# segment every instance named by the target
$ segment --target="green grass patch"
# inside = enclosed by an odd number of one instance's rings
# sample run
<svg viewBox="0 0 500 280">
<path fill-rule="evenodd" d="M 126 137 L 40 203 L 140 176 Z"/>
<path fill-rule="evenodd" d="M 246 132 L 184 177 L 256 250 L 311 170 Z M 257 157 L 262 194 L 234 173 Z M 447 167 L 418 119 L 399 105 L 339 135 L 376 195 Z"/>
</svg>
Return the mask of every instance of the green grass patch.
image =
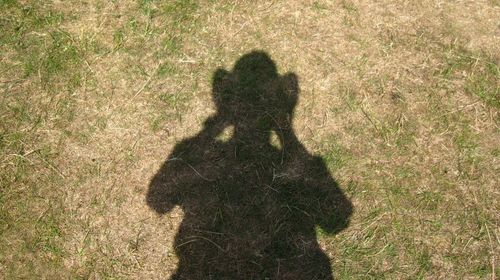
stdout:
<svg viewBox="0 0 500 280">
<path fill-rule="evenodd" d="M 5 55 L 0 64 L 2 79 L 10 86 L 1 88 L 0 105 L 0 190 L 0 263 L 9 269 L 2 271 L 5 278 L 31 278 L 35 277 L 59 278 L 66 270 L 62 260 L 65 254 L 62 244 L 65 237 L 63 228 L 67 218 L 62 203 L 63 175 L 58 167 L 60 145 L 68 134 L 51 134 L 53 141 L 48 141 L 47 132 L 57 130 L 62 130 L 70 124 L 75 114 L 74 91 L 79 88 L 87 72 L 84 66 L 85 47 L 73 35 L 60 28 L 66 17 L 60 12 L 53 9 L 50 3 L 46 4 L 35 2 L 2 1 L 0 15 L 0 49 Z"/>
<path fill-rule="evenodd" d="M 500 73 L 499 68 L 494 59 L 485 54 L 479 53 L 473 53 L 461 47 L 452 47 L 445 55 L 445 66 L 440 70 L 440 74 L 447 80 L 461 80 L 465 81 L 464 88 L 467 93 L 477 96 L 484 102 L 490 106 L 497 108 L 500 108 Z"/>
<path fill-rule="evenodd" d="M 327 166 L 331 171 L 337 171 L 345 166 L 350 161 L 351 157 L 349 150 L 342 146 L 339 140 L 335 137 L 331 137 L 322 144 L 321 155 Z"/>
</svg>

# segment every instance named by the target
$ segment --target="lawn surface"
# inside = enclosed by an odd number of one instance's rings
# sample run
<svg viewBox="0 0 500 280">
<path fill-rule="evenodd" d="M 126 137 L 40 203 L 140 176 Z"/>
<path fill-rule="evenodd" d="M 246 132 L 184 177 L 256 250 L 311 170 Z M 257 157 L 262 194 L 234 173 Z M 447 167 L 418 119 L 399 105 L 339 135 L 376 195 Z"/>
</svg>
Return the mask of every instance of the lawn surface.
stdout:
<svg viewBox="0 0 500 280">
<path fill-rule="evenodd" d="M 212 82 L 218 68 L 230 72 L 242 56 L 256 50 L 270 56 L 280 76 L 296 75 L 298 83 L 298 100 L 295 107 L 292 129 L 306 155 L 322 159 L 324 167 L 352 206 L 349 225 L 336 232 L 317 227 L 314 233 L 321 251 L 328 257 L 335 279 L 494 279 L 500 277 L 500 46 L 500 2 L 496 0 L 463 1 L 341 0 L 252 1 L 138 0 L 38 1 L 0 0 L 0 276 L 6 279 L 60 278 L 93 279 L 168 279 L 180 264 L 174 238 L 187 214 L 179 205 L 160 215 L 146 202 L 152 179 L 178 144 L 204 130 L 207 120 L 219 111 L 213 99 Z M 216 137 L 220 143 L 230 143 L 233 131 L 223 131 Z M 271 144 L 280 150 L 280 137 L 273 134 Z"/>
</svg>

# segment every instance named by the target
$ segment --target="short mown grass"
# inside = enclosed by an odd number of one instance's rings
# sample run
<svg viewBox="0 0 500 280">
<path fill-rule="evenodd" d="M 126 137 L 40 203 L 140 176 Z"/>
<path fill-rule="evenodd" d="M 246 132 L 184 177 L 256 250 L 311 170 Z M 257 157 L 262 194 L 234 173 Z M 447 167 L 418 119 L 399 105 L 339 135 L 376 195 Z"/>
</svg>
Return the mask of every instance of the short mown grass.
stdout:
<svg viewBox="0 0 500 280">
<path fill-rule="evenodd" d="M 0 126 L 0 152 L 2 156 L 0 177 L 1 185 L 1 203 L 0 208 L 2 241 L 0 243 L 2 274 L 6 277 L 30 278 L 34 275 L 61 276 L 66 270 L 63 261 L 66 253 L 62 245 L 64 232 L 61 226 L 64 222 L 67 214 L 64 210 L 61 193 L 65 179 L 58 166 L 58 156 L 64 136 L 49 135 L 48 131 L 63 131 L 74 115 L 74 105 L 73 90 L 78 87 L 85 72 L 82 68 L 83 54 L 78 44 L 69 33 L 59 30 L 58 26 L 65 19 L 62 13 L 38 3 L 24 5 L 14 1 L 3 1 L 1 5 L 2 12 L 0 46 L 3 58 L 1 63 L 2 73 L 2 94 L 0 104 L 0 111 L 2 122 Z"/>
<path fill-rule="evenodd" d="M 499 141 L 500 78 L 497 37 L 498 1 L 484 1 L 474 6 L 460 2 L 396 3 L 392 1 L 329 1 L 253 2 L 157 0 L 113 1 L 98 0 L 69 2 L 0 0 L 0 275 L 6 279 L 56 278 L 165 279 L 175 271 L 178 261 L 172 243 L 184 213 L 177 208 L 160 218 L 146 205 L 145 197 L 150 179 L 177 143 L 199 132 L 214 108 L 211 95 L 213 74 L 219 67 L 229 71 L 241 56 L 255 49 L 262 49 L 274 59 L 280 73 L 293 72 L 298 76 L 301 91 L 295 112 L 294 129 L 302 144 L 313 154 L 320 156 L 355 208 L 348 228 L 334 235 L 315 229 L 319 244 L 331 261 L 335 279 L 494 279 L 500 275 L 500 249 Z M 233 135 L 227 130 L 216 138 L 226 141 Z M 272 145 L 281 146 L 275 135 Z"/>
</svg>

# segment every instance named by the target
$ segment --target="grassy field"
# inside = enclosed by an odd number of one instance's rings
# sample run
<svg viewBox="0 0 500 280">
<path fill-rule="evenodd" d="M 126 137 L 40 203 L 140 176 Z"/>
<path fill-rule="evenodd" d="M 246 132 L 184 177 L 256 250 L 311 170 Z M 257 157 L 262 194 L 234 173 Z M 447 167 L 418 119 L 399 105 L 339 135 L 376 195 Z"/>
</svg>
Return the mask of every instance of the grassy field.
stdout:
<svg viewBox="0 0 500 280">
<path fill-rule="evenodd" d="M 178 206 L 165 215 L 158 215 L 145 202 L 151 180 L 177 143 L 198 133 L 216 108 L 212 101 L 212 76 L 219 67 L 230 71 L 238 59 L 255 49 L 268 53 L 282 74 L 294 72 L 300 88 L 293 126 L 298 138 L 310 154 L 322 157 L 330 173 L 354 207 L 348 228 L 334 235 L 317 228 L 318 243 L 329 258 L 335 279 L 495 279 L 500 277 L 500 64 L 500 2 L 496 0 L 463 1 L 337 0 L 298 1 L 92 0 L 44 1 L 0 0 L 0 278 L 7 279 L 167 279 L 180 263 L 174 249 L 174 237 L 185 214 Z"/>
</svg>

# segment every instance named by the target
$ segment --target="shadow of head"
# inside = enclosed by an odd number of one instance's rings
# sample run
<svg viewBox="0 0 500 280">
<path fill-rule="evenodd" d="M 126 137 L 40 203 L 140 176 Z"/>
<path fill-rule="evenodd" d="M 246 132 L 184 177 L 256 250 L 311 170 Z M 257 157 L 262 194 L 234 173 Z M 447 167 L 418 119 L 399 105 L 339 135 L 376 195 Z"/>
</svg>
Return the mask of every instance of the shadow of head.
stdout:
<svg viewBox="0 0 500 280">
<path fill-rule="evenodd" d="M 261 51 L 253 51 L 241 57 L 230 72 L 219 68 L 213 75 L 213 100 L 216 106 L 218 115 L 236 127 L 241 128 L 267 130 L 277 129 L 277 127 L 285 127 L 290 124 L 299 93 L 297 77 L 293 74 L 279 75 L 275 64 L 267 54 Z"/>
</svg>

